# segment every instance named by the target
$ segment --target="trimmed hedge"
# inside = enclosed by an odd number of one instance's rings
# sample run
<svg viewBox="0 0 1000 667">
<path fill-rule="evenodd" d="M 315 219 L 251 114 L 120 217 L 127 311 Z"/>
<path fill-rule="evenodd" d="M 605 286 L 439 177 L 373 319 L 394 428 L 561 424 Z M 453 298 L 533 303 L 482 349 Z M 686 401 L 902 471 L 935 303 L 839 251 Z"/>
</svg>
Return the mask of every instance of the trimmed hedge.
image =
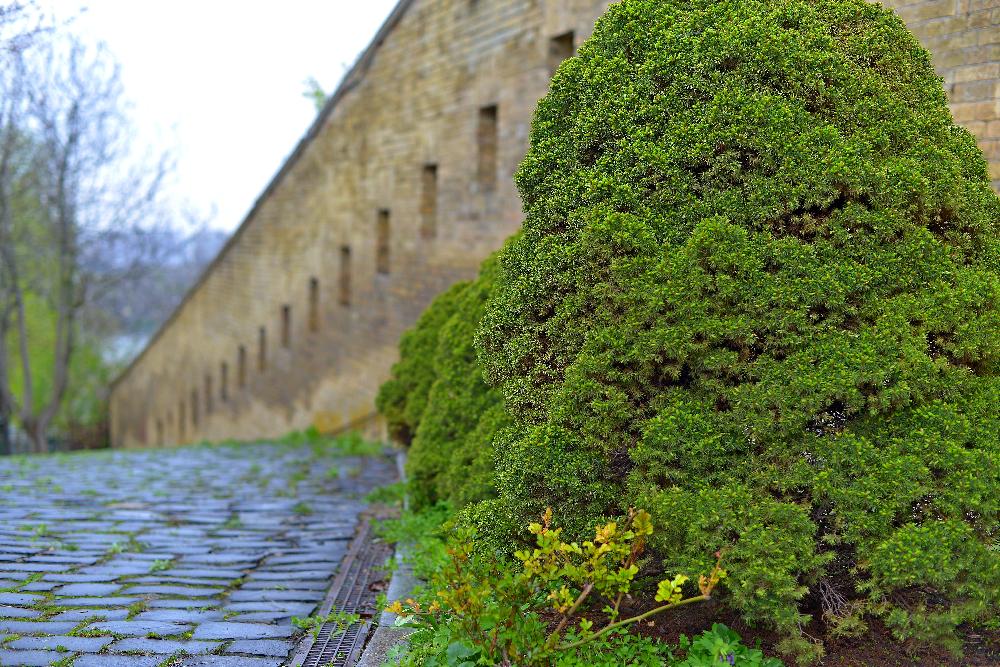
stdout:
<svg viewBox="0 0 1000 667">
<path fill-rule="evenodd" d="M 411 481 L 412 500 L 418 509 L 446 500 L 457 508 L 495 496 L 493 453 L 493 435 L 510 423 L 499 393 L 485 384 L 477 361 L 474 339 L 494 277 L 496 261 L 491 257 L 483 265 L 476 281 L 459 283 L 434 301 L 412 330 L 405 334 L 400 344 L 401 360 L 393 367 L 393 377 L 380 389 L 378 407 L 387 420 L 394 439 L 410 446 L 407 471 Z"/>
<path fill-rule="evenodd" d="M 956 625 L 996 614 L 1000 593 L 1000 379 L 1000 201 L 990 188 L 985 162 L 971 134 L 954 124 L 928 54 L 891 11 L 860 0 L 625 0 L 612 6 L 577 56 L 562 65 L 534 120 L 529 152 L 516 177 L 527 215 L 522 235 L 508 243 L 477 339 L 486 380 L 500 388 L 516 425 L 496 447 L 499 498 L 468 512 L 495 534 L 494 517 L 515 525 L 552 506 L 570 534 L 585 535 L 594 524 L 635 504 L 651 511 L 662 536 L 653 545 L 669 571 L 706 571 L 717 549 L 726 550 L 728 601 L 751 621 L 768 621 L 789 634 L 788 651 L 819 653 L 799 635 L 800 625 L 824 611 L 831 628 L 858 630 L 864 617 L 877 613 L 901 635 L 952 641 Z"/>
<path fill-rule="evenodd" d="M 434 368 L 434 362 L 439 332 L 447 320 L 454 314 L 458 297 L 469 285 L 468 281 L 457 283 L 434 300 L 410 330 L 403 334 L 399 343 L 400 359 L 392 368 L 391 378 L 382 385 L 376 398 L 376 407 L 386 421 L 389 434 L 392 439 L 406 446 L 411 444 L 425 410 L 430 389 L 437 377 Z"/>
</svg>

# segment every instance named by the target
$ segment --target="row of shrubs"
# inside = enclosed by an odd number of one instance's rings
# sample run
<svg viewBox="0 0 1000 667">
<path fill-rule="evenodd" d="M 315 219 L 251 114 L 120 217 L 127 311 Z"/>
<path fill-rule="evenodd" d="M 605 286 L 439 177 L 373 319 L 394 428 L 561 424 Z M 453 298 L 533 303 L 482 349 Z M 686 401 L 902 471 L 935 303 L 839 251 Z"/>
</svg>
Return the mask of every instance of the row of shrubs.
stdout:
<svg viewBox="0 0 1000 667">
<path fill-rule="evenodd" d="M 899 636 L 957 644 L 956 627 L 997 617 L 1000 594 L 1000 201 L 992 190 L 984 159 L 971 133 L 955 125 L 928 54 L 893 12 L 863 0 L 624 0 L 612 6 L 578 54 L 560 67 L 533 121 L 529 151 L 516 176 L 526 216 L 522 230 L 484 264 L 479 276 L 439 296 L 400 344 L 401 359 L 377 401 L 394 437 L 410 447 L 410 473 L 417 507 L 447 500 L 476 531 L 478 549 L 502 560 L 524 542 L 519 528 L 552 506 L 567 536 L 578 540 L 634 507 L 646 508 L 661 527 L 648 546 L 664 571 L 705 572 L 723 549 L 731 576 L 721 585 L 723 600 L 752 623 L 766 623 L 786 635 L 784 651 L 807 658 L 822 652 L 800 629 L 821 614 L 829 632 L 858 633 L 876 616 Z"/>
</svg>

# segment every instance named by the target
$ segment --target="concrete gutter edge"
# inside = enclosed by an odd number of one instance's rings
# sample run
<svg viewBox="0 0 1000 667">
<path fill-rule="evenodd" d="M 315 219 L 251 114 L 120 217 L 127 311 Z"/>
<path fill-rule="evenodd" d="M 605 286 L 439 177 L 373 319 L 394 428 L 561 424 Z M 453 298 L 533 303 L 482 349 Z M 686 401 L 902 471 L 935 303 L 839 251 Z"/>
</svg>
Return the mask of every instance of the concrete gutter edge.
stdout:
<svg viewBox="0 0 1000 667">
<path fill-rule="evenodd" d="M 386 661 L 388 654 L 392 649 L 405 643 L 412 629 L 395 627 L 397 616 L 384 610 L 379 617 L 377 627 L 368 640 L 356 667 L 381 667 Z M 412 545 L 398 544 L 394 557 L 396 566 L 385 594 L 389 603 L 409 597 L 416 586 L 421 583 L 413 574 L 412 569 L 408 563 L 408 557 L 412 550 Z M 405 481 L 405 470 L 406 452 L 398 452 L 397 457 L 400 479 Z M 404 498 L 404 508 L 408 508 L 408 498 Z"/>
</svg>

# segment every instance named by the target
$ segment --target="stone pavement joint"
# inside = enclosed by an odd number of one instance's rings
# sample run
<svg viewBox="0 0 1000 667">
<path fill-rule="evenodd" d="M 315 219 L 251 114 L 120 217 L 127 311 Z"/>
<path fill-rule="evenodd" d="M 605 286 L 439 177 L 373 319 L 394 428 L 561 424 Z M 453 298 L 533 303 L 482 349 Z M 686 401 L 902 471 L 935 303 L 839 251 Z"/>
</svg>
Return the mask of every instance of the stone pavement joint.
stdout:
<svg viewBox="0 0 1000 667">
<path fill-rule="evenodd" d="M 0 458 L 0 591 L 0 666 L 70 664 L 76 667 L 156 667 L 162 664 L 196 667 L 277 667 L 286 664 L 300 636 L 291 619 L 311 615 L 321 603 L 354 534 L 369 490 L 396 481 L 394 463 L 387 457 L 336 460 L 309 447 L 257 444 L 234 446 L 205 446 L 160 450 L 121 450 L 28 458 Z M 356 476 L 329 475 L 333 467 L 360 471 Z"/>
</svg>

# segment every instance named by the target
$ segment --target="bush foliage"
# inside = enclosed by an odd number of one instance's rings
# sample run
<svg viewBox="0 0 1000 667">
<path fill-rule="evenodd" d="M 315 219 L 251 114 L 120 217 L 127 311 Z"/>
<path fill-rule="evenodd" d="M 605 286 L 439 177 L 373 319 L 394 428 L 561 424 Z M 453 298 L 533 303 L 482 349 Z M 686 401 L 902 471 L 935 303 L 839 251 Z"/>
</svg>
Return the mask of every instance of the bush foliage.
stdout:
<svg viewBox="0 0 1000 667">
<path fill-rule="evenodd" d="M 999 338 L 1000 201 L 991 190 L 984 160 L 971 134 L 954 124 L 928 55 L 894 13 L 861 0 L 625 0 L 610 9 L 580 53 L 561 67 L 534 120 L 529 152 L 516 177 L 527 215 L 524 230 L 501 254 L 498 280 L 478 337 L 487 380 L 499 386 L 520 429 L 498 452 L 501 501 L 517 516 L 531 516 L 549 504 L 578 518 L 566 527 L 579 532 L 630 503 L 649 508 L 657 523 L 674 529 L 653 544 L 671 568 L 702 569 L 712 551 L 728 547 L 729 601 L 752 619 L 770 621 L 794 634 L 808 608 L 824 608 L 835 623 L 876 610 L 902 634 L 946 638 L 957 624 L 994 610 L 1000 595 L 1000 555 L 996 548 L 1000 497 Z"/>
<path fill-rule="evenodd" d="M 400 345 L 401 359 L 393 368 L 393 376 L 380 390 L 378 405 L 396 439 L 411 444 L 407 470 L 417 508 L 430 506 L 439 501 L 448 501 L 459 507 L 494 496 L 493 434 L 510 422 L 498 393 L 485 384 L 477 360 L 473 339 L 494 280 L 496 261 L 491 257 L 483 265 L 477 281 L 459 283 L 434 301 L 412 330 L 405 334 Z"/>
<path fill-rule="evenodd" d="M 750 621 L 767 621 L 788 634 L 788 651 L 820 653 L 799 634 L 802 625 L 821 613 L 832 632 L 856 632 L 875 614 L 904 636 L 953 641 L 956 625 L 996 614 L 1000 598 L 1000 260 L 1000 200 L 991 190 L 985 162 L 971 133 L 955 125 L 927 53 L 894 13 L 862 0 L 624 0 L 612 6 L 578 54 L 561 66 L 534 119 L 529 151 L 516 177 L 527 214 L 523 229 L 502 251 L 487 304 L 468 309 L 462 336 L 482 311 L 476 342 L 484 375 L 504 398 L 466 405 L 499 410 L 514 427 L 493 430 L 497 495 L 465 511 L 497 545 L 510 541 L 510 528 L 552 506 L 573 540 L 633 506 L 646 507 L 663 527 L 650 544 L 668 571 L 705 571 L 717 550 L 726 549 L 726 600 Z M 442 477 L 453 450 L 472 451 L 461 437 L 449 442 L 436 437 L 425 477 Z M 450 401 L 427 402 L 418 431 Z"/>
</svg>

